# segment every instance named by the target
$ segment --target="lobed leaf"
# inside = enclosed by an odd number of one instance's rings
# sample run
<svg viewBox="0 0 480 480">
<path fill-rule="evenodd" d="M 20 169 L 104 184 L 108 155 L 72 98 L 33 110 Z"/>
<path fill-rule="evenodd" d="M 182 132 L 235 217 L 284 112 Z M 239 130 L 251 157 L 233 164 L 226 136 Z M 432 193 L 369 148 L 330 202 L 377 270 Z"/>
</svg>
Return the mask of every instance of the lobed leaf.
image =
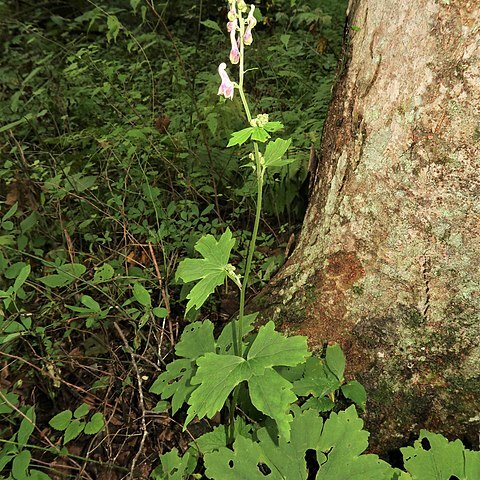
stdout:
<svg viewBox="0 0 480 480">
<path fill-rule="evenodd" d="M 290 424 L 293 418 L 289 412 L 291 404 L 297 400 L 297 396 L 292 392 L 292 384 L 273 369 L 269 368 L 264 371 L 263 375 L 254 375 L 248 382 L 251 401 L 256 408 L 270 417 L 275 420 L 278 430 L 282 437 L 288 440 L 290 437 Z"/>
<path fill-rule="evenodd" d="M 196 243 L 195 248 L 204 258 L 200 259 L 185 259 L 179 265 L 177 270 L 176 277 L 181 279 L 186 283 L 198 281 L 186 297 L 189 299 L 186 309 L 186 314 L 194 305 L 198 310 L 214 291 L 216 287 L 222 284 L 233 268 L 229 263 L 230 253 L 235 243 L 231 232 L 228 228 L 217 242 L 211 234 L 203 237 Z"/>
<path fill-rule="evenodd" d="M 211 417 L 223 407 L 229 395 L 235 387 L 244 381 L 248 381 L 250 397 L 255 407 L 275 420 L 282 435 L 288 438 L 291 418 L 288 411 L 289 404 L 295 401 L 297 397 L 292 391 L 292 384 L 271 368 L 277 366 L 294 366 L 302 363 L 309 354 L 307 350 L 306 338 L 298 336 L 289 338 L 274 330 L 275 326 L 272 321 L 261 327 L 250 348 L 246 359 L 233 355 L 222 355 L 214 353 L 208 353 L 197 359 L 198 370 L 190 382 L 194 385 L 199 385 L 187 401 L 190 405 L 185 426 L 197 415 L 200 419 L 206 416 Z"/>
<path fill-rule="evenodd" d="M 237 132 L 233 132 L 229 141 L 227 145 L 227 147 L 229 147 L 237 145 L 241 145 L 247 141 L 251 136 L 253 132 L 253 127 L 248 127 Z"/>
<path fill-rule="evenodd" d="M 297 407 L 291 426 L 291 434 L 289 442 L 284 438 L 274 438 L 266 427 L 257 432 L 258 443 L 239 435 L 235 440 L 232 451 L 223 447 L 205 454 L 206 477 L 216 480 L 233 479 L 305 480 L 311 478 L 305 458 L 307 451 L 314 451 L 320 469 L 315 478 L 319 480 L 391 480 L 396 472 L 386 463 L 378 459 L 377 455 L 362 455 L 368 443 L 368 433 L 362 430 L 363 422 L 358 417 L 353 406 L 346 411 L 332 415 L 325 423 L 315 410 L 300 412 Z"/>
<path fill-rule="evenodd" d="M 273 321 L 269 321 L 268 323 L 260 328 L 247 356 L 249 364 L 256 374 L 261 374 L 264 369 L 273 366 L 295 366 L 303 362 L 310 354 L 307 347 L 307 339 L 303 336 L 299 336 L 287 337 L 279 332 L 275 331 L 275 325 Z"/>
<path fill-rule="evenodd" d="M 475 480 L 480 478 L 480 452 L 467 450 L 459 439 L 451 442 L 441 435 L 432 433 L 425 430 L 421 430 L 419 439 L 414 442 L 414 447 L 406 447 L 400 449 L 403 455 L 405 469 L 410 473 L 412 480 L 441 480 L 448 479 L 455 477 L 461 480 Z M 430 450 L 425 450 L 423 445 L 426 440 L 430 445 Z"/>
<path fill-rule="evenodd" d="M 175 346 L 175 353 L 180 357 L 188 358 L 194 360 L 206 353 L 215 353 L 215 341 L 213 333 L 214 329 L 214 325 L 211 321 L 207 320 L 203 322 L 195 322 L 185 327 L 182 334 L 181 339 Z"/>
</svg>

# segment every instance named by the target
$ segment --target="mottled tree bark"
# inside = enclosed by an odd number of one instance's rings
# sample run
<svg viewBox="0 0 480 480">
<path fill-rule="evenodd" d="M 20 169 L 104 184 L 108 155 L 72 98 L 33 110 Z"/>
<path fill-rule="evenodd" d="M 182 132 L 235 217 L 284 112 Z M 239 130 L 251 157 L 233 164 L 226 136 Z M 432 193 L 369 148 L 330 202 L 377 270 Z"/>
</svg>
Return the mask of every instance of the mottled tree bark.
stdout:
<svg viewBox="0 0 480 480">
<path fill-rule="evenodd" d="M 477 447 L 480 418 L 480 141 L 480 2 L 476 0 L 351 0 L 348 15 L 349 29 L 344 59 L 324 132 L 315 184 L 299 242 L 291 258 L 277 277 L 268 296 L 271 314 L 290 331 L 308 335 L 312 347 L 336 340 L 348 356 L 349 374 L 364 383 L 369 394 L 367 421 L 374 450 L 383 451 L 403 445 L 423 428 L 462 438 Z"/>
</svg>

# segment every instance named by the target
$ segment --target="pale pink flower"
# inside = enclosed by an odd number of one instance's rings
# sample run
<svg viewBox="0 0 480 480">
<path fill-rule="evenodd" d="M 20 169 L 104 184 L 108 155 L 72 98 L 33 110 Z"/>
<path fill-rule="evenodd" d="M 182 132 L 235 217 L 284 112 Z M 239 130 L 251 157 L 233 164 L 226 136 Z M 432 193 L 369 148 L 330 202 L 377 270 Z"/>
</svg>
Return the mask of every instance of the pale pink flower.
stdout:
<svg viewBox="0 0 480 480">
<path fill-rule="evenodd" d="M 221 84 L 218 91 L 218 95 L 223 95 L 227 98 L 233 100 L 234 90 L 234 86 L 228 75 L 226 71 L 226 63 L 221 63 L 218 68 L 218 72 L 221 78 Z"/>
<path fill-rule="evenodd" d="M 252 4 L 250 10 L 249 15 L 248 13 L 247 20 L 248 26 L 252 29 L 256 26 L 257 22 L 256 18 L 254 17 L 255 5 Z"/>
<path fill-rule="evenodd" d="M 231 30 L 230 34 L 231 46 L 230 56 L 230 60 L 232 64 L 238 64 L 240 59 L 240 54 L 236 37 L 236 25 L 237 21 L 235 19 L 235 27 Z"/>
<path fill-rule="evenodd" d="M 253 41 L 252 33 L 252 29 L 256 26 L 257 22 L 257 21 L 254 16 L 255 5 L 252 4 L 251 7 L 250 11 L 247 17 L 247 26 L 244 35 L 243 39 L 245 45 L 251 45 Z"/>
</svg>

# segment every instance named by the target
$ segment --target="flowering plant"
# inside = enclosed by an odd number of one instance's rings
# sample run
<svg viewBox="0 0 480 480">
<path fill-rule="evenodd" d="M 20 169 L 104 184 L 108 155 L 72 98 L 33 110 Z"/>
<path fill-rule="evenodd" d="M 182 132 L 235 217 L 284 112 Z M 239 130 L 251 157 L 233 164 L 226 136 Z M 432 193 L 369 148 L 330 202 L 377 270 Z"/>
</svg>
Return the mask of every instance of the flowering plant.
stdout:
<svg viewBox="0 0 480 480">
<path fill-rule="evenodd" d="M 334 396 L 334 391 L 343 386 L 343 356 L 338 346 L 328 347 L 326 363 L 318 358 L 310 358 L 305 336 L 287 337 L 276 331 L 274 322 L 270 321 L 253 333 L 256 314 L 245 315 L 246 296 L 261 216 L 264 180 L 267 169 L 289 164 L 292 160 L 284 157 L 292 141 L 279 138 L 271 141 L 271 135 L 284 127 L 279 121 L 270 121 L 269 114 L 262 112 L 253 117 L 244 88 L 245 64 L 245 47 L 253 43 L 252 31 L 257 24 L 254 5 L 247 6 L 243 0 L 229 0 L 227 31 L 230 38 L 230 63 L 238 66 L 238 82 L 232 81 L 227 73 L 227 65 L 224 61 L 217 67 L 221 80 L 218 94 L 232 101 L 236 89 L 243 105 L 247 126 L 231 134 L 227 148 L 251 143 L 250 164 L 256 178 L 256 212 L 243 275 L 239 274 L 230 262 L 230 254 L 236 242 L 229 228 L 218 239 L 209 234 L 198 241 L 195 248 L 202 258 L 186 259 L 179 263 L 176 276 L 185 283 L 196 283 L 187 295 L 187 312 L 193 308 L 200 309 L 216 288 L 230 279 L 239 290 L 239 315 L 225 326 L 218 337 L 214 338 L 214 325 L 209 320 L 194 323 L 185 329 L 180 340 L 175 346 L 175 353 L 179 358 L 168 365 L 149 390 L 160 395 L 163 400 L 171 399 L 172 414 L 176 413 L 184 403 L 188 404 L 184 429 L 196 418 L 212 417 L 218 412 L 227 410 L 226 425 L 195 440 L 195 453 L 188 453 L 180 460 L 173 451 L 162 458 L 163 473 L 174 462 L 177 473 L 180 469 L 185 475 L 174 478 L 187 478 L 195 467 L 198 451 L 205 455 L 206 476 L 213 479 L 240 478 L 258 478 L 257 460 L 252 457 L 253 467 L 252 475 L 231 476 L 227 452 L 217 455 L 210 449 L 213 442 L 218 450 L 233 445 L 236 449 L 246 439 L 242 435 L 256 428 L 244 412 L 248 409 L 254 417 L 273 420 L 282 442 L 288 442 L 299 417 L 291 415 L 299 395 Z M 295 388 L 295 382 L 311 382 L 311 374 L 323 376 L 330 388 L 310 392 L 303 387 Z M 317 410 L 311 416 L 319 421 Z M 332 409 L 333 400 L 325 400 Z M 359 391 L 355 384 L 350 390 Z"/>
</svg>

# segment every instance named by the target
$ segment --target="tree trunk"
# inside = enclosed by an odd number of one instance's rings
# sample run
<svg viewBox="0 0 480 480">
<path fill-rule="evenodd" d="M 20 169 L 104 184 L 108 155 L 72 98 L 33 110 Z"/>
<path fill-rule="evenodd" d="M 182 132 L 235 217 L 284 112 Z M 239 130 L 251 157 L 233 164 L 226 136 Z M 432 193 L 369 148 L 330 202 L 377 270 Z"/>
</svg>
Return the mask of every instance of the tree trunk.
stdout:
<svg viewBox="0 0 480 480">
<path fill-rule="evenodd" d="M 461 438 L 477 448 L 480 419 L 480 227 L 480 28 L 480 2 L 476 0 L 350 0 L 344 59 L 325 127 L 313 191 L 298 245 L 269 292 L 270 313 L 292 332 L 308 335 L 312 347 L 337 340 L 347 356 L 348 372 L 364 384 L 369 395 L 367 419 L 373 449 L 379 451 L 400 447 L 424 428 Z M 272 307 L 271 298 L 280 298 Z"/>
</svg>

